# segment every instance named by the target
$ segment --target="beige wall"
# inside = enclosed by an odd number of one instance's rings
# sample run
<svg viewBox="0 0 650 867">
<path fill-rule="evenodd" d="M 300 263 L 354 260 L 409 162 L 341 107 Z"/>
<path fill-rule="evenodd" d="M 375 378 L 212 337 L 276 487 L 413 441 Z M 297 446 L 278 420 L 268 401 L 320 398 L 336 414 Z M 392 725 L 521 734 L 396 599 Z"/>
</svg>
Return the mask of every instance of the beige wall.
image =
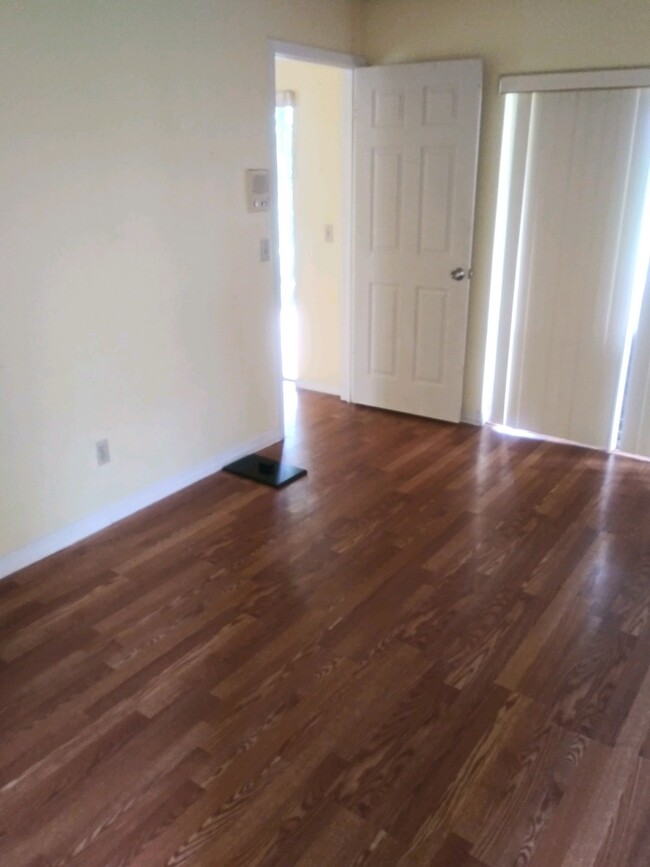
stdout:
<svg viewBox="0 0 650 867">
<path fill-rule="evenodd" d="M 646 0 L 348 0 L 114 0 L 110 2 L 6 0 L 0 6 L 0 385 L 0 556 L 278 426 L 274 393 L 275 329 L 272 269 L 258 262 L 258 243 L 270 234 L 266 217 L 245 212 L 243 170 L 269 165 L 267 36 L 346 51 L 363 50 L 374 63 L 468 56 L 484 56 L 487 68 L 465 407 L 472 414 L 479 406 L 502 107 L 496 93 L 498 76 L 505 72 L 650 64 L 650 6 Z M 101 469 L 95 466 L 94 441 L 108 436 L 114 461 Z"/>
<path fill-rule="evenodd" d="M 0 6 L 0 413 L 0 556 L 278 426 L 274 384 L 275 324 L 272 269 L 258 261 L 259 240 L 270 233 L 266 217 L 245 212 L 244 169 L 269 165 L 270 94 L 267 37 L 350 51 L 353 45 L 351 0 L 110 0 L 5 1 Z M 100 469 L 95 465 L 94 442 L 103 436 L 110 439 L 113 463 Z"/>
<path fill-rule="evenodd" d="M 346 72 L 340 69 L 286 59 L 278 59 L 276 66 L 276 86 L 278 90 L 290 90 L 296 94 L 295 133 L 295 220 L 296 242 L 296 299 L 300 329 L 298 364 L 298 379 L 309 385 L 340 393 L 341 287 L 343 276 L 343 261 L 342 246 L 344 92 Z M 325 227 L 333 224 L 333 244 L 325 241 Z"/>
<path fill-rule="evenodd" d="M 502 115 L 502 103 L 497 93 L 499 75 L 517 72 L 644 65 L 650 64 L 650 3 L 645 0 L 481 0 L 368 0 L 362 20 L 359 47 L 373 64 L 476 56 L 485 58 L 486 67 L 474 261 L 475 277 L 472 284 L 464 406 L 465 415 L 474 416 L 480 411 L 483 361 Z"/>
</svg>

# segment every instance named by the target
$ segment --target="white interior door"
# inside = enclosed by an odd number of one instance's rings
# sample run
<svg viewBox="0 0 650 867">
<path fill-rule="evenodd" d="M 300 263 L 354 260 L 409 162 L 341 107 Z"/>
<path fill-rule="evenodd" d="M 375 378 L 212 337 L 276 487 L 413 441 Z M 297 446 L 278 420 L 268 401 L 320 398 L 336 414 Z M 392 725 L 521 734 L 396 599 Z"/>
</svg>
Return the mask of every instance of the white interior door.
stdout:
<svg viewBox="0 0 650 867">
<path fill-rule="evenodd" d="M 352 293 L 352 401 L 359 403 L 456 422 L 460 420 L 465 352 L 482 83 L 482 60 L 467 60 L 370 67 L 355 70 L 354 161 L 354 267 Z"/>
</svg>

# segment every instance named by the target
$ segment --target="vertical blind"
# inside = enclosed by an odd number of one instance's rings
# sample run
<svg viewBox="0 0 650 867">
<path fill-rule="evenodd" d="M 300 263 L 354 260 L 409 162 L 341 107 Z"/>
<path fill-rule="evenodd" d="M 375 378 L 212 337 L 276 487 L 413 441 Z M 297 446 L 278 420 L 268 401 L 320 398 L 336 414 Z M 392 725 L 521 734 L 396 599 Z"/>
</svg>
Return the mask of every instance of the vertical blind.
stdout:
<svg viewBox="0 0 650 867">
<path fill-rule="evenodd" d="M 650 283 L 646 269 L 643 303 L 637 331 L 634 338 L 631 359 L 623 409 L 619 446 L 621 450 L 628 453 L 650 457 Z M 644 236 L 650 245 L 650 224 L 645 228 Z"/>
<path fill-rule="evenodd" d="M 498 281 L 499 306 L 494 328 L 495 349 L 492 397 L 487 419 L 508 426 L 608 449 L 620 407 L 621 371 L 625 368 L 630 316 L 634 301 L 635 272 L 650 160 L 650 90 L 645 88 L 508 94 L 507 99 L 493 282 Z M 642 366 L 643 352 L 650 360 L 650 311 L 644 308 L 649 335 L 645 345 L 638 334 L 632 359 Z M 634 386 L 646 394 L 646 412 L 650 423 L 650 380 Z M 626 405 L 623 422 L 632 425 L 632 414 Z"/>
</svg>

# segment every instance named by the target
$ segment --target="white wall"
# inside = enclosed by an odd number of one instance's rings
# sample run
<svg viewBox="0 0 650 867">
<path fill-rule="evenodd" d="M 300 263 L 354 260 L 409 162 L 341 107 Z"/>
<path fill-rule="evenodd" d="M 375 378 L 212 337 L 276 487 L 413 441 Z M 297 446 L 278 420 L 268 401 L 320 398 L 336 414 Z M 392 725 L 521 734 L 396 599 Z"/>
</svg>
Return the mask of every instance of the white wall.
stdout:
<svg viewBox="0 0 650 867">
<path fill-rule="evenodd" d="M 352 50 L 352 0 L 107 0 L 5 0 L 0 6 L 0 423 L 0 556 L 177 473 L 182 473 L 221 452 L 277 428 L 279 421 L 275 391 L 276 325 L 272 267 L 258 263 L 259 239 L 270 235 L 266 217 L 245 212 L 244 169 L 269 166 L 270 93 L 267 37 L 347 51 Z M 93 443 L 103 436 L 110 438 L 112 464 L 96 467 Z"/>
<path fill-rule="evenodd" d="M 487 70 L 465 400 L 466 412 L 479 411 L 502 107 L 496 92 L 498 76 L 507 72 L 650 64 L 650 6 L 646 0 L 422 0 L 184 0 L 2 0 L 0 14 L 0 556 L 246 440 L 275 428 L 279 422 L 273 386 L 276 330 L 271 269 L 257 262 L 258 240 L 270 233 L 265 218 L 244 212 L 244 168 L 269 166 L 267 37 L 368 54 L 372 63 L 483 55 Z M 94 440 L 110 438 L 114 462 L 98 470 L 94 462 Z"/>
<path fill-rule="evenodd" d="M 475 0 L 371 0 L 359 12 L 359 47 L 372 64 L 466 57 L 484 57 L 486 70 L 475 240 L 474 272 L 471 299 L 464 401 L 465 415 L 475 417 L 480 411 L 483 368 L 503 104 L 498 95 L 498 77 L 506 73 L 571 69 L 650 65 L 650 3 L 645 0 Z"/>
<path fill-rule="evenodd" d="M 341 376 L 341 292 L 343 276 L 343 169 L 344 91 L 347 71 L 311 63 L 279 58 L 276 63 L 276 89 L 293 91 L 296 95 L 295 128 L 295 224 L 296 246 L 296 300 L 299 323 L 298 380 L 315 387 L 340 394 Z M 325 228 L 328 224 L 333 226 L 333 243 L 325 242 Z"/>
</svg>

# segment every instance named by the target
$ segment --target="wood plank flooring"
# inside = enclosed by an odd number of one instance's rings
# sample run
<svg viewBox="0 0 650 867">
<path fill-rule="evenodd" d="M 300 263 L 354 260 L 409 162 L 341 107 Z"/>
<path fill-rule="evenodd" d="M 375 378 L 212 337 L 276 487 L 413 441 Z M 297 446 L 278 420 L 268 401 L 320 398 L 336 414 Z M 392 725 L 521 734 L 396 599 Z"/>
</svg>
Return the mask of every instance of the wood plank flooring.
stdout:
<svg viewBox="0 0 650 867">
<path fill-rule="evenodd" d="M 309 469 L 308 477 L 279 492 L 222 473 L 0 583 L 0 865 L 26 865 L 256 865 L 494 867 L 644 867 L 650 862 L 650 465 L 555 444 L 508 438 L 492 430 L 449 425 L 349 406 L 331 397 L 301 393 L 295 429 L 284 444 L 284 457 Z"/>
</svg>

